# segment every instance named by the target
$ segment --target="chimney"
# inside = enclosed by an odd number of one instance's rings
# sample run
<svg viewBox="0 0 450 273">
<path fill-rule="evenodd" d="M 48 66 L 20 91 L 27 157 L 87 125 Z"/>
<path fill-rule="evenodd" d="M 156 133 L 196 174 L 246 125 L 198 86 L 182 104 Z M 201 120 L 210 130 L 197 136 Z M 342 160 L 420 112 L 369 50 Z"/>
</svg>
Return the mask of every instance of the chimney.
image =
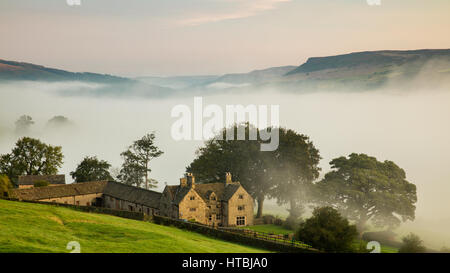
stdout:
<svg viewBox="0 0 450 273">
<path fill-rule="evenodd" d="M 187 178 L 185 177 L 181 178 L 180 179 L 180 186 L 182 187 L 186 187 L 187 185 Z"/>
<path fill-rule="evenodd" d="M 193 174 L 191 173 L 187 173 L 186 176 L 187 182 L 187 186 L 193 188 L 195 188 L 195 178 Z"/>
<path fill-rule="evenodd" d="M 232 176 L 230 172 L 226 172 L 226 181 L 225 179 L 226 184 L 231 184 L 232 182 Z"/>
</svg>

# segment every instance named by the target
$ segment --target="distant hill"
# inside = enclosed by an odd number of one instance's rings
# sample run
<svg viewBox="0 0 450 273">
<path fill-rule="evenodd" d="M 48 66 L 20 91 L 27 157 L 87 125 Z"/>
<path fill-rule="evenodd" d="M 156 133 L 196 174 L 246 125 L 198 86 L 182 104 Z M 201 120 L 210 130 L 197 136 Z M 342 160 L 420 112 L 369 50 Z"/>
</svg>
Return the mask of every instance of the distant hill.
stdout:
<svg viewBox="0 0 450 273">
<path fill-rule="evenodd" d="M 447 88 L 450 84 L 450 49 L 425 49 L 421 50 L 399 51 L 390 50 L 358 52 L 340 55 L 323 57 L 311 57 L 304 63 L 298 66 L 287 66 L 275 67 L 243 73 L 234 73 L 219 75 L 160 77 L 139 77 L 134 79 L 110 75 L 85 72 L 71 72 L 28 63 L 0 60 L 0 81 L 77 81 L 103 84 L 103 86 L 94 90 L 69 90 L 67 95 L 77 95 L 100 96 L 108 95 L 121 96 L 139 96 L 162 97 L 177 95 L 195 95 L 216 94 L 226 92 L 245 92 L 258 91 L 266 89 L 295 92 L 307 92 L 323 90 L 331 91 L 335 90 L 358 91 L 369 90 L 386 87 L 393 87 L 405 90 L 412 88 Z"/>
<path fill-rule="evenodd" d="M 386 51 L 359 52 L 341 55 L 324 57 L 314 57 L 310 58 L 303 64 L 285 74 L 285 76 L 280 81 L 292 87 L 317 88 L 345 88 L 352 87 L 366 89 L 377 88 L 389 83 L 405 85 L 409 84 L 413 80 L 424 80 L 434 84 L 450 82 L 450 49 L 437 49 L 435 50 L 425 49 L 423 50 L 399 51 L 386 50 Z"/>
<path fill-rule="evenodd" d="M 65 90 L 60 91 L 65 95 L 108 96 L 140 96 L 163 97 L 173 94 L 174 90 L 170 88 L 148 84 L 144 82 L 128 78 L 115 76 L 111 75 L 86 72 L 71 72 L 59 69 L 51 68 L 39 65 L 29 63 L 1 60 L 0 58 L 0 81 L 33 81 L 56 82 L 66 81 L 77 82 L 83 82 L 101 84 L 93 90 L 88 88 L 84 88 Z"/>
<path fill-rule="evenodd" d="M 35 80 L 44 81 L 81 81 L 101 83 L 128 83 L 133 81 L 129 79 L 105 74 L 101 74 L 86 72 L 71 72 L 59 69 L 49 68 L 39 65 L 29 63 L 1 60 L 0 58 L 0 80 L 24 80 L 37 81 Z"/>
</svg>

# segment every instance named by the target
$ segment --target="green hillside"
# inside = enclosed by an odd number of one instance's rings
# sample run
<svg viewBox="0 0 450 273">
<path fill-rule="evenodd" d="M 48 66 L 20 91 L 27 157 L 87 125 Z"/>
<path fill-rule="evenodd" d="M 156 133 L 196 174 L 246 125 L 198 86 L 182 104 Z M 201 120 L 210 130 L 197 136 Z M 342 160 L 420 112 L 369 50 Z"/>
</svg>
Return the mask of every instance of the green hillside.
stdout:
<svg viewBox="0 0 450 273">
<path fill-rule="evenodd" d="M 46 205 L 0 200 L 0 252 L 70 252 L 66 248 L 67 243 L 71 241 L 79 241 L 82 253 L 101 253 L 126 252 L 141 253 L 212 252 L 266 252 L 263 250 L 254 248 L 215 239 L 191 232 L 172 227 L 162 226 L 151 223 L 126 219 L 107 215 L 80 212 L 66 208 Z"/>
</svg>

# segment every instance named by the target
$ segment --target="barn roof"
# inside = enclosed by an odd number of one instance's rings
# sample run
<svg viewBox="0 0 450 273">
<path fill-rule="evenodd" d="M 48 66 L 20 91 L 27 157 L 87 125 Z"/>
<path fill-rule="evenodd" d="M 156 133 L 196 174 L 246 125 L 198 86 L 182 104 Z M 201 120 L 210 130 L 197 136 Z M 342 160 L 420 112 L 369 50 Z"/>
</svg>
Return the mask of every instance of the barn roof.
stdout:
<svg viewBox="0 0 450 273">
<path fill-rule="evenodd" d="M 93 182 L 75 183 L 63 185 L 57 185 L 49 187 L 40 187 L 21 189 L 14 189 L 12 192 L 12 197 L 25 200 L 38 200 L 70 196 L 79 195 L 91 194 L 98 193 L 102 193 L 108 181 L 97 181 Z"/>
<path fill-rule="evenodd" d="M 75 183 L 63 185 L 59 185 L 48 187 L 43 187 L 20 189 L 14 189 L 12 192 L 12 197 L 25 200 L 39 200 L 79 195 L 103 193 L 103 194 L 111 196 L 118 199 L 135 203 L 154 208 L 158 208 L 161 195 L 161 193 L 136 187 L 112 181 L 94 181 L 90 182 Z"/>
<path fill-rule="evenodd" d="M 137 187 L 131 186 L 116 182 L 111 181 L 107 183 L 107 184 L 103 192 L 103 194 L 107 195 L 123 200 L 135 203 L 154 208 L 159 208 L 159 204 L 160 200 L 162 194 L 158 192 L 145 189 Z"/>
<path fill-rule="evenodd" d="M 19 176 L 18 180 L 18 184 L 21 185 L 34 185 L 35 182 L 40 181 L 46 181 L 50 183 L 51 184 L 65 184 L 65 177 L 64 173 L 59 175 L 29 175 Z"/>
</svg>

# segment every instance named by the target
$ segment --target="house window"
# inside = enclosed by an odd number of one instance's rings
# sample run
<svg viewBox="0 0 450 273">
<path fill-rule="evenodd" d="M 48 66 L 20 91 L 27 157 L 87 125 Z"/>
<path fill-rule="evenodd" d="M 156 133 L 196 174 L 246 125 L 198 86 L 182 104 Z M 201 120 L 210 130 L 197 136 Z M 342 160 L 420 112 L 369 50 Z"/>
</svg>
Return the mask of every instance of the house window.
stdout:
<svg viewBox="0 0 450 273">
<path fill-rule="evenodd" d="M 212 195 L 211 200 L 216 200 L 216 198 L 217 197 L 213 196 Z"/>
<path fill-rule="evenodd" d="M 80 205 L 80 201 L 76 201 L 76 205 L 80 206 L 78 205 Z"/>
<path fill-rule="evenodd" d="M 241 194 L 237 197 L 240 199 L 244 199 L 244 195 Z"/>
<path fill-rule="evenodd" d="M 245 209 L 244 206 L 238 206 L 238 211 L 243 211 Z"/>
<path fill-rule="evenodd" d="M 238 216 L 236 219 L 236 224 L 237 226 L 241 226 L 245 225 L 245 216 Z"/>
<path fill-rule="evenodd" d="M 190 211 L 196 211 L 196 208 L 190 208 Z"/>
<path fill-rule="evenodd" d="M 133 206 L 129 205 L 128 208 L 129 206 L 129 211 L 133 211 Z"/>
<path fill-rule="evenodd" d="M 209 221 L 212 221 L 212 215 L 209 216 Z"/>
<path fill-rule="evenodd" d="M 221 215 L 219 214 L 216 215 L 216 220 L 221 220 Z"/>
<path fill-rule="evenodd" d="M 190 200 L 195 200 L 195 196 L 190 196 Z"/>
</svg>

